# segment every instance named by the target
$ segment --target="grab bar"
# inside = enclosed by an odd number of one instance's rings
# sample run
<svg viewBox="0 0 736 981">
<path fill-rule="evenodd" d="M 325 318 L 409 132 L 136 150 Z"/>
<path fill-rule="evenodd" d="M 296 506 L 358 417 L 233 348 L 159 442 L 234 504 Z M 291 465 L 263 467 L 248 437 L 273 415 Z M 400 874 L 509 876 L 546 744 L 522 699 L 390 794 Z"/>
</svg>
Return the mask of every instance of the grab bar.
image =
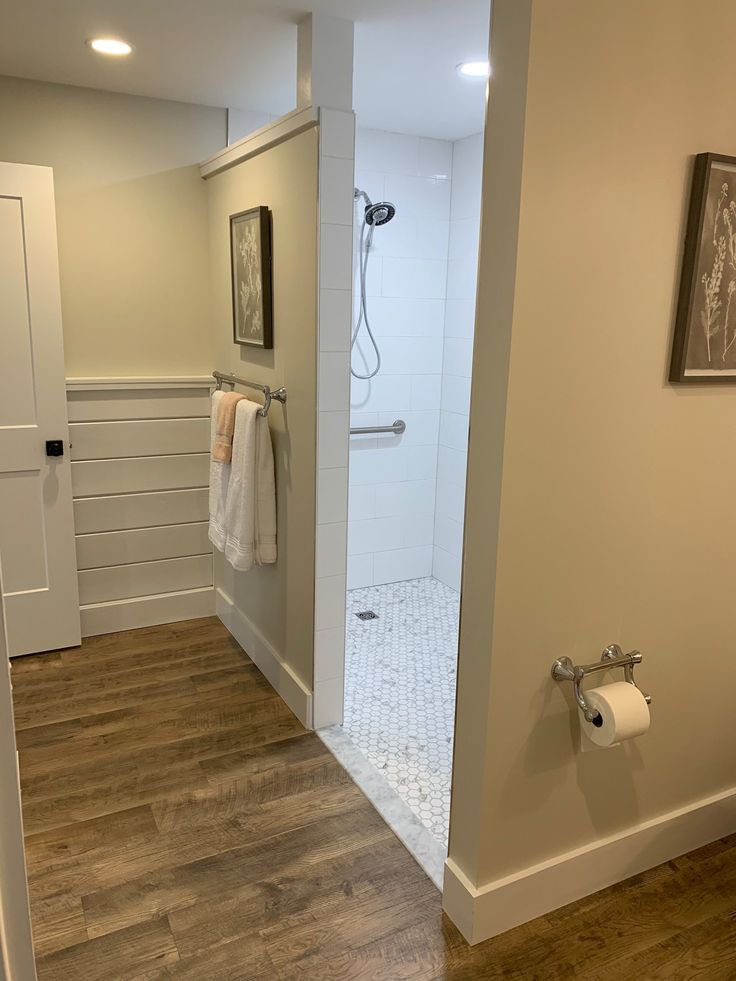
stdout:
<svg viewBox="0 0 736 981">
<path fill-rule="evenodd" d="M 406 423 L 400 419 L 396 419 L 392 425 L 388 426 L 377 426 L 355 427 L 350 427 L 350 435 L 376 434 L 385 433 L 391 433 L 396 435 L 400 435 L 404 433 L 406 429 Z"/>
</svg>

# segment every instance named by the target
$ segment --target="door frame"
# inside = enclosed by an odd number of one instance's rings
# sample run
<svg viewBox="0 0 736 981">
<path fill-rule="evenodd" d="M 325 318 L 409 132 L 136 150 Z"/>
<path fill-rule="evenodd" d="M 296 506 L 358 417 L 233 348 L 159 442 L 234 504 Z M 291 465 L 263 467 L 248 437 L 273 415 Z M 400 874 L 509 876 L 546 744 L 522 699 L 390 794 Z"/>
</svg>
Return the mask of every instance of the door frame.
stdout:
<svg viewBox="0 0 736 981">
<path fill-rule="evenodd" d="M 80 644 L 81 633 L 72 493 L 72 466 L 69 449 L 60 284 L 53 171 L 51 167 L 0 161 L 0 203 L 3 207 L 3 243 L 8 247 L 7 266 L 10 323 L 16 323 L 17 330 L 10 330 L 6 369 L 9 382 L 3 403 L 0 437 L 3 475 L 26 480 L 28 487 L 11 478 L 5 491 L 13 496 L 3 499 L 6 513 L 14 514 L 20 494 L 30 510 L 21 512 L 20 522 L 3 522 L 5 585 L 5 639 L 12 657 Z M 49 441 L 62 442 L 62 455 L 49 452 Z M 22 390 L 24 402 L 15 410 L 14 405 Z M 30 555 L 29 568 L 18 573 Z"/>
<path fill-rule="evenodd" d="M 4 788 L 0 800 L 0 981 L 36 981 L 37 975 L 35 966 L 24 845 L 17 752 L 16 748 L 10 670 L 11 663 L 8 656 L 3 603 L 0 599 L 0 787 Z M 2 594 L 2 568 L 0 563 L 0 598 Z"/>
</svg>

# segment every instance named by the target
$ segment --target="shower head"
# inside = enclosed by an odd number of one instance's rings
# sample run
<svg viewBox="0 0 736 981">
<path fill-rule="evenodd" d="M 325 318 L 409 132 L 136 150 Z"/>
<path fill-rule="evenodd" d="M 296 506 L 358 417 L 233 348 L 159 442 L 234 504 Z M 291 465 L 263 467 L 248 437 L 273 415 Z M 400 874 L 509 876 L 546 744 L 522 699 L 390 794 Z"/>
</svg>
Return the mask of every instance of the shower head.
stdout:
<svg viewBox="0 0 736 981">
<path fill-rule="evenodd" d="M 395 206 L 389 202 L 384 201 L 368 205 L 365 210 L 365 220 L 368 225 L 375 226 L 379 226 L 388 223 L 394 216 L 396 212 Z"/>
<path fill-rule="evenodd" d="M 366 192 L 358 188 L 354 188 L 354 197 L 363 199 L 365 203 L 365 210 L 364 215 L 366 224 L 372 226 L 378 226 L 388 223 L 394 216 L 396 212 L 395 206 L 389 202 L 379 202 L 374 204 Z"/>
</svg>

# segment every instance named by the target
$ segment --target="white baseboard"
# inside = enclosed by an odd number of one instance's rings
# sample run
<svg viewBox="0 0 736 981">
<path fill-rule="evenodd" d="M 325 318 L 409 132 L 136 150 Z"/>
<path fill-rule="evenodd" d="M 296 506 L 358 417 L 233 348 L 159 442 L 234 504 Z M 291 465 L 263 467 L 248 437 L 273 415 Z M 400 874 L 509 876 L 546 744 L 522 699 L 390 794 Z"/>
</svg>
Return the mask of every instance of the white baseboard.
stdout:
<svg viewBox="0 0 736 981">
<path fill-rule="evenodd" d="M 595 842 L 476 888 L 452 859 L 448 858 L 445 868 L 443 908 L 470 944 L 479 943 L 519 925 L 736 831 L 736 787 L 643 823 L 625 832 Z"/>
<path fill-rule="evenodd" d="M 85 605 L 80 608 L 82 633 L 84 637 L 210 616 L 215 615 L 215 592 L 213 586 L 207 587 Z"/>
<path fill-rule="evenodd" d="M 305 727 L 311 729 L 313 725 L 313 697 L 311 692 L 256 627 L 241 611 L 236 608 L 232 600 L 221 589 L 216 588 L 216 613 L 226 627 L 269 682 Z"/>
</svg>

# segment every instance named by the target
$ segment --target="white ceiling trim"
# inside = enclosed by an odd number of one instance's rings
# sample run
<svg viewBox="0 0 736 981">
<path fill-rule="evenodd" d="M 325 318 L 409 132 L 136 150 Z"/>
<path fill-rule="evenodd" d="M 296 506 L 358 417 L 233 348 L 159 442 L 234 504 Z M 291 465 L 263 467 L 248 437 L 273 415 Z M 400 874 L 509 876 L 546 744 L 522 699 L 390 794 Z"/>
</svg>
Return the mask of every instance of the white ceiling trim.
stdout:
<svg viewBox="0 0 736 981">
<path fill-rule="evenodd" d="M 317 107 L 310 106 L 292 112 L 265 126 L 215 154 L 200 165 L 200 174 L 203 179 L 207 179 L 289 139 L 317 125 L 319 120 L 319 111 Z"/>
</svg>

